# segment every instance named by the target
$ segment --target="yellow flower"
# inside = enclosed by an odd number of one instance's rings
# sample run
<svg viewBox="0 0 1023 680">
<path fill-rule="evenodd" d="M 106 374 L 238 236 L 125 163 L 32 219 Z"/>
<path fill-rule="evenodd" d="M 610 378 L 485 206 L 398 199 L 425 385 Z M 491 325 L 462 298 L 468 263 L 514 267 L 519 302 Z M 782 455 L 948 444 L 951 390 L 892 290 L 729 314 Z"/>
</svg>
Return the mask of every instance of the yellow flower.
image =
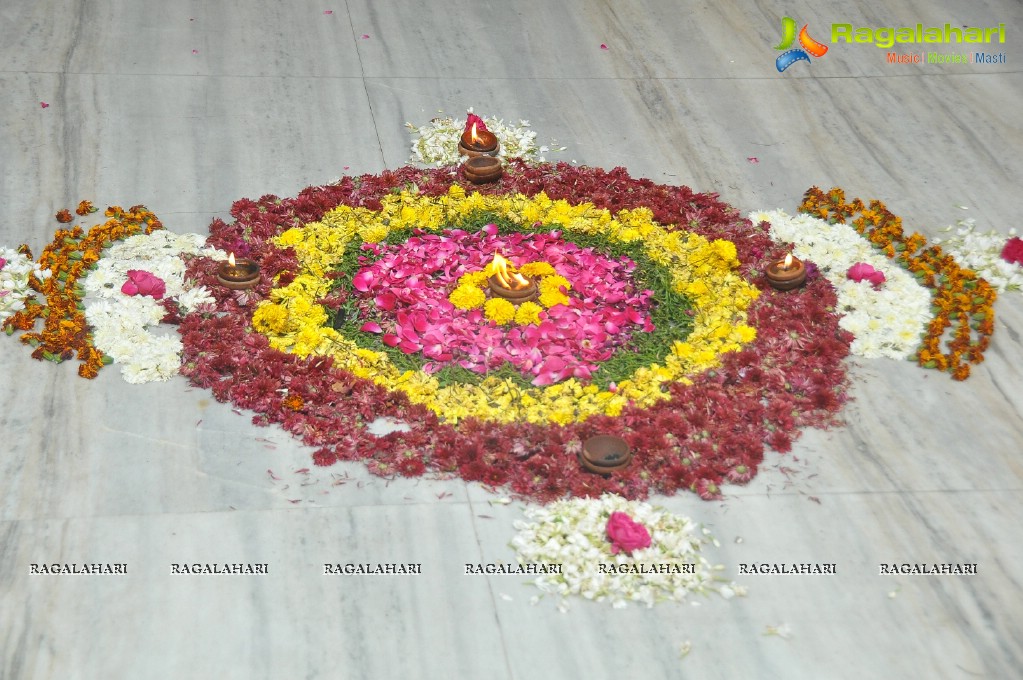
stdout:
<svg viewBox="0 0 1023 680">
<path fill-rule="evenodd" d="M 539 314 L 543 311 L 543 307 L 533 302 L 526 301 L 519 306 L 515 314 L 515 324 L 524 325 L 530 324 L 539 325 L 540 321 Z"/>
<path fill-rule="evenodd" d="M 504 325 L 510 323 L 516 317 L 516 309 L 514 305 L 507 300 L 500 298 L 494 298 L 486 301 L 484 308 L 486 318 L 500 325 Z"/>
<path fill-rule="evenodd" d="M 551 275 L 543 278 L 538 285 L 541 293 L 550 292 L 559 292 L 562 286 L 566 291 L 571 289 L 571 284 L 565 277 L 558 275 Z"/>
<path fill-rule="evenodd" d="M 540 303 L 545 307 L 549 308 L 559 304 L 567 304 L 571 301 L 567 296 L 556 290 L 542 293 L 538 298 Z"/>
<path fill-rule="evenodd" d="M 279 246 L 288 247 L 294 246 L 300 243 L 304 240 L 303 229 L 299 228 L 293 228 L 285 231 L 278 236 L 275 241 Z"/>
<path fill-rule="evenodd" d="M 480 288 L 470 285 L 462 285 L 456 288 L 449 296 L 449 301 L 457 308 L 466 310 L 478 308 L 486 302 L 486 296 Z"/>
<path fill-rule="evenodd" d="M 281 334 L 287 331 L 289 317 L 287 309 L 277 304 L 270 302 L 263 302 L 257 309 L 253 315 L 253 326 L 255 330 L 265 334 Z"/>
<path fill-rule="evenodd" d="M 546 262 L 542 261 L 537 261 L 524 264 L 519 269 L 520 273 L 526 276 L 533 277 L 544 277 L 554 275 L 556 271 L 553 266 Z"/>
<path fill-rule="evenodd" d="M 488 275 L 486 272 L 481 270 L 462 275 L 458 280 L 459 286 L 470 286 L 481 287 L 487 285 Z"/>
<path fill-rule="evenodd" d="M 389 230 L 387 226 L 379 223 L 372 223 L 370 224 L 362 225 L 359 230 L 359 234 L 365 242 L 374 243 L 380 242 L 388 236 Z"/>
</svg>

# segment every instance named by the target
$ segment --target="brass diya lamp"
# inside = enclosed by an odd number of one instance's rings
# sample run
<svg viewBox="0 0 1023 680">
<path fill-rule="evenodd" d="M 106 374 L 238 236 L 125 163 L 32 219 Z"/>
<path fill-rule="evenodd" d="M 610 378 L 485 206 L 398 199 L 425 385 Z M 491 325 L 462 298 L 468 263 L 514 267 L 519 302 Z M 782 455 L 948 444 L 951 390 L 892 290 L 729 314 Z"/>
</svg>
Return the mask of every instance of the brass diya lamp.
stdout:
<svg viewBox="0 0 1023 680">
<path fill-rule="evenodd" d="M 778 290 L 786 291 L 797 288 L 805 283 L 806 271 L 804 264 L 789 253 L 785 258 L 769 265 L 766 270 L 767 279 L 771 286 Z"/>
<path fill-rule="evenodd" d="M 458 144 L 459 154 L 471 157 L 488 156 L 496 156 L 499 150 L 499 142 L 496 135 L 487 130 L 478 130 L 477 124 L 473 123 L 470 129 L 463 132 Z"/>
<path fill-rule="evenodd" d="M 218 282 L 229 289 L 240 290 L 251 288 L 257 285 L 260 280 L 260 271 L 257 263 L 247 258 L 235 258 L 233 251 L 226 261 L 220 263 L 217 275 Z"/>
<path fill-rule="evenodd" d="M 516 305 L 536 299 L 539 295 L 539 290 L 536 281 L 521 274 L 511 272 L 508 260 L 496 252 L 494 258 L 487 270 L 490 274 L 488 281 L 489 289 L 494 296 L 505 299 Z"/>
<path fill-rule="evenodd" d="M 468 158 L 463 164 L 461 168 L 463 176 L 474 184 L 481 184 L 493 182 L 499 180 L 503 175 L 503 166 L 501 161 L 497 158 L 491 156 L 483 155 Z"/>
</svg>

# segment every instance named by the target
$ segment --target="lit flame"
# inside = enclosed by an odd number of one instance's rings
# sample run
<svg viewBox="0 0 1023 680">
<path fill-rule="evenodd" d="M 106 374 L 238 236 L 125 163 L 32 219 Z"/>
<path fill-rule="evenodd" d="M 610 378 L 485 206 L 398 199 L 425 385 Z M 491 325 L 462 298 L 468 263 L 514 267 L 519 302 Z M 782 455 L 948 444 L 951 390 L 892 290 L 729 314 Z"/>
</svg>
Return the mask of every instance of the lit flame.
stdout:
<svg viewBox="0 0 1023 680">
<path fill-rule="evenodd" d="M 235 257 L 233 253 L 234 252 L 229 252 L 228 262 L 231 267 L 235 267 L 236 265 Z"/>
<path fill-rule="evenodd" d="M 477 133 L 477 123 L 473 122 L 471 130 L 471 141 L 473 145 L 481 145 L 482 141 Z"/>
<path fill-rule="evenodd" d="M 495 253 L 494 258 L 488 269 L 497 280 L 502 287 L 512 290 L 520 290 L 529 286 L 531 282 L 520 274 L 509 272 L 510 262 L 498 253 Z"/>
<path fill-rule="evenodd" d="M 793 256 L 791 254 L 787 254 L 784 260 L 782 268 L 784 270 L 788 270 L 792 268 L 793 264 Z"/>
</svg>

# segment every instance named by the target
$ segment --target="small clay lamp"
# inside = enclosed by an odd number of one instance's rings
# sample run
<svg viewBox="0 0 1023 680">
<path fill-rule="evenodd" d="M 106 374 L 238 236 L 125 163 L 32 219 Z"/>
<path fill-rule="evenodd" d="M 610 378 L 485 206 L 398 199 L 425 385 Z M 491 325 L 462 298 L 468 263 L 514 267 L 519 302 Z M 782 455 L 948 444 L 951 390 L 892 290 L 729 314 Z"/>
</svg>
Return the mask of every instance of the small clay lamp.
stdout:
<svg viewBox="0 0 1023 680">
<path fill-rule="evenodd" d="M 230 289 L 239 290 L 251 288 L 257 285 L 260 280 L 259 265 L 248 258 L 235 258 L 233 252 L 229 254 L 228 260 L 220 263 L 217 276 L 218 282 Z"/>
<path fill-rule="evenodd" d="M 471 157 L 488 156 L 496 156 L 499 150 L 499 142 L 496 136 L 486 129 L 478 129 L 478 124 L 474 122 L 461 136 L 458 146 L 459 154 Z"/>
<path fill-rule="evenodd" d="M 492 272 L 488 280 L 489 289 L 494 296 L 505 299 L 517 306 L 522 303 L 536 299 L 539 295 L 538 287 L 535 281 L 518 273 L 509 273 L 509 262 L 496 252 L 494 258 L 487 270 Z"/>
<path fill-rule="evenodd" d="M 600 474 L 609 474 L 626 468 L 631 460 L 631 450 L 627 442 L 620 437 L 609 435 L 599 435 L 586 439 L 578 456 L 580 462 L 588 471 Z"/>
<path fill-rule="evenodd" d="M 499 180 L 503 174 L 503 167 L 501 161 L 495 157 L 487 156 L 477 156 L 470 158 L 463 163 L 462 170 L 464 177 L 474 184 L 481 184 L 493 182 Z"/>
<path fill-rule="evenodd" d="M 788 254 L 784 259 L 773 263 L 767 267 L 766 274 L 769 284 L 776 289 L 784 291 L 791 290 L 804 284 L 806 277 L 806 269 L 801 261 Z"/>
</svg>

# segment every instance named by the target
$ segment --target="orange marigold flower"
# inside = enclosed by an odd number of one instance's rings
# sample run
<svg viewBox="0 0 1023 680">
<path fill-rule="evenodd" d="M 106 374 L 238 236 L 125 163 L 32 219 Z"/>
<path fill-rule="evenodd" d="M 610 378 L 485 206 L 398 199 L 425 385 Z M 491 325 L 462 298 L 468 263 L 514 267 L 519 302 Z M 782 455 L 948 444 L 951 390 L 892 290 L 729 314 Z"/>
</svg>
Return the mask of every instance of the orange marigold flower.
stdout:
<svg viewBox="0 0 1023 680">
<path fill-rule="evenodd" d="M 68 209 L 64 209 L 55 214 L 55 216 L 58 222 L 63 223 L 70 223 L 73 219 L 73 217 Z"/>
<path fill-rule="evenodd" d="M 82 200 L 79 204 L 75 212 L 80 216 L 84 216 L 92 213 L 98 211 L 89 200 Z"/>
<path fill-rule="evenodd" d="M 286 407 L 294 411 L 300 411 L 304 405 L 304 401 L 302 397 L 298 395 L 290 395 L 285 397 L 282 403 Z"/>
</svg>

